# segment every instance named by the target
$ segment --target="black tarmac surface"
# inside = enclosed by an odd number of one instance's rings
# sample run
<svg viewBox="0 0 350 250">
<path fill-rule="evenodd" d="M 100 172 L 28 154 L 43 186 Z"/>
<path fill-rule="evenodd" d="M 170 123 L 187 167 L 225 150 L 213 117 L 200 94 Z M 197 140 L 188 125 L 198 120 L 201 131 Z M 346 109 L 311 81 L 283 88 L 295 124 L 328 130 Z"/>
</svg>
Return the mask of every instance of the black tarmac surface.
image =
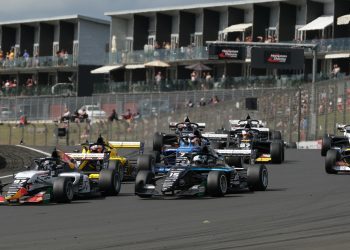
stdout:
<svg viewBox="0 0 350 250">
<path fill-rule="evenodd" d="M 133 195 L 133 183 L 125 183 L 119 196 L 75 201 L 70 204 L 56 204 L 36 206 L 0 206 L 1 236 L 0 249 L 173 249 L 344 249 L 348 249 L 350 245 L 350 206 L 349 197 L 350 175 L 327 175 L 324 170 L 324 159 L 317 150 L 286 150 L 286 163 L 279 165 L 269 165 L 269 189 L 264 192 L 245 192 L 228 195 L 222 198 L 171 199 L 167 200 L 143 200 Z M 1 176 L 5 169 L 0 169 Z M 23 154 L 22 148 L 18 153 Z"/>
</svg>

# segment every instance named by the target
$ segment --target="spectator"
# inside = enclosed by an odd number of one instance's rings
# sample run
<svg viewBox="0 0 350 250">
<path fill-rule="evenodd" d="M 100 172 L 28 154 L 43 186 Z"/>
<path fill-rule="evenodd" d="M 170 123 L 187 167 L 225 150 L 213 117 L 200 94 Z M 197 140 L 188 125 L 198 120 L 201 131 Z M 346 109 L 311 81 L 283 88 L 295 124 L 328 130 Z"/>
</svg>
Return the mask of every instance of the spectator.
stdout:
<svg viewBox="0 0 350 250">
<path fill-rule="evenodd" d="M 116 121 L 118 121 L 118 114 L 117 114 L 115 109 L 113 109 L 111 114 L 108 118 L 109 121 L 112 122 L 115 120 Z"/>
<path fill-rule="evenodd" d="M 64 109 L 64 112 L 60 120 L 61 122 L 68 121 L 71 119 L 71 114 L 67 107 Z"/>
<path fill-rule="evenodd" d="M 23 66 L 28 67 L 29 65 L 28 66 L 29 63 L 29 52 L 28 54 L 27 50 L 24 50 L 23 56 L 24 62 L 25 65 Z"/>
<path fill-rule="evenodd" d="M 125 120 L 129 120 L 130 121 L 133 117 L 133 116 L 130 109 L 127 109 L 127 111 L 123 116 L 123 117 Z"/>
<path fill-rule="evenodd" d="M 339 73 L 341 69 L 340 68 L 337 64 L 334 64 L 333 67 L 333 69 L 331 73 L 331 77 L 333 78 L 337 78 Z"/>
<path fill-rule="evenodd" d="M 27 117 L 23 114 L 20 116 L 19 125 L 20 127 L 24 127 L 24 126 L 28 125 Z"/>
<path fill-rule="evenodd" d="M 204 98 L 203 96 L 200 100 L 199 104 L 199 108 L 200 107 L 206 106 L 206 103 Z"/>
<path fill-rule="evenodd" d="M 85 109 L 81 109 L 83 110 L 79 110 L 79 118 L 80 122 L 88 122 L 88 115 Z"/>
<path fill-rule="evenodd" d="M 156 88 L 160 89 L 160 87 L 162 79 L 162 75 L 160 71 L 156 74 L 155 78 L 156 86 Z"/>
</svg>

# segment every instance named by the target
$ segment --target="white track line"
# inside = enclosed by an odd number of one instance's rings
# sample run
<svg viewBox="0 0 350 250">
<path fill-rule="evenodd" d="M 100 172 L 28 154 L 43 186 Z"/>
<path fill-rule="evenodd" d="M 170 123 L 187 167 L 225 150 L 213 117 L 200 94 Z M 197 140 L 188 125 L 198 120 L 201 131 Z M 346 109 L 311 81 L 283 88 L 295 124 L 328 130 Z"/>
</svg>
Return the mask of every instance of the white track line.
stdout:
<svg viewBox="0 0 350 250">
<path fill-rule="evenodd" d="M 44 151 L 29 147 L 22 145 L 16 145 L 16 146 L 24 148 L 30 150 L 40 153 L 46 156 L 49 156 L 52 155 Z M 12 175 L 7 175 L 5 176 L 0 176 L 0 179 L 4 179 L 9 178 L 14 176 Z"/>
</svg>

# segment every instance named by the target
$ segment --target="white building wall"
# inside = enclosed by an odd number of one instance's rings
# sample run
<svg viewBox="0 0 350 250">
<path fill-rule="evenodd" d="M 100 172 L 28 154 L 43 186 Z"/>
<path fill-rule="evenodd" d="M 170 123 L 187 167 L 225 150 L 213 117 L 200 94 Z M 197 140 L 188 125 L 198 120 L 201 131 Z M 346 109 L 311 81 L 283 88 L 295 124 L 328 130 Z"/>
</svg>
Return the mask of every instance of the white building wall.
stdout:
<svg viewBox="0 0 350 250">
<path fill-rule="evenodd" d="M 80 20 L 79 31 L 79 51 L 78 64 L 83 65 L 104 65 L 106 61 L 106 45 L 109 41 L 109 25 L 106 25 L 89 21 L 84 20 Z"/>
<path fill-rule="evenodd" d="M 228 28 L 228 11 L 223 11 L 225 12 L 220 12 L 220 20 L 219 29 L 220 31 L 226 28 L 227 26 Z"/>
<path fill-rule="evenodd" d="M 117 50 L 125 50 L 125 43 L 126 37 L 131 36 L 130 34 L 129 36 L 129 31 L 132 35 L 133 32 L 132 31 L 133 26 L 129 25 L 129 23 L 127 19 L 125 19 L 113 17 L 112 19 L 111 28 L 111 32 L 109 40 L 109 44 L 111 45 L 111 40 L 114 34 L 116 36 L 117 46 Z"/>
</svg>

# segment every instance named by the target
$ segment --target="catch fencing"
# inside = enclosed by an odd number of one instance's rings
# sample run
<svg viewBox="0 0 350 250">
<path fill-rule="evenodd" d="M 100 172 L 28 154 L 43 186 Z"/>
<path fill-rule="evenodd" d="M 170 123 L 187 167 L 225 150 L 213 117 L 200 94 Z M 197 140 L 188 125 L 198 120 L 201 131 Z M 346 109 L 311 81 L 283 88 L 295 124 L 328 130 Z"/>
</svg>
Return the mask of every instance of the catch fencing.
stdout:
<svg viewBox="0 0 350 250">
<path fill-rule="evenodd" d="M 29 145 L 47 146 L 62 145 L 74 145 L 87 141 L 95 141 L 99 134 L 110 140 L 123 140 L 142 141 L 151 144 L 154 132 L 169 132 L 169 122 L 183 121 L 187 115 L 194 122 L 205 122 L 207 126 L 206 131 L 214 131 L 222 127 L 229 128 L 229 119 L 244 119 L 249 112 L 251 117 L 265 121 L 268 127 L 281 131 L 285 141 L 291 142 L 320 139 L 326 133 L 336 133 L 336 123 L 350 123 L 350 118 L 348 114 L 350 109 L 350 79 L 334 80 L 327 81 L 284 88 L 251 88 L 219 90 L 137 94 L 113 94 L 88 97 L 48 97 L 0 99 L 0 105 L 8 107 L 12 113 L 5 116 L 0 126 L 0 144 L 7 145 L 22 143 Z M 57 122 L 66 107 L 72 112 L 83 106 L 92 104 L 98 105 L 109 115 L 114 108 L 119 115 L 119 121 L 97 120 L 91 117 L 92 123 L 61 123 Z M 19 116 L 25 114 L 30 124 L 22 126 L 18 124 Z M 130 120 L 124 120 L 122 114 L 128 110 L 135 114 L 134 118 Z M 60 137 L 57 130 L 64 127 L 68 129 L 68 136 Z M 255 97 L 257 106 L 255 111 L 247 108 L 254 108 Z M 199 104 L 206 102 L 205 106 Z"/>
</svg>

